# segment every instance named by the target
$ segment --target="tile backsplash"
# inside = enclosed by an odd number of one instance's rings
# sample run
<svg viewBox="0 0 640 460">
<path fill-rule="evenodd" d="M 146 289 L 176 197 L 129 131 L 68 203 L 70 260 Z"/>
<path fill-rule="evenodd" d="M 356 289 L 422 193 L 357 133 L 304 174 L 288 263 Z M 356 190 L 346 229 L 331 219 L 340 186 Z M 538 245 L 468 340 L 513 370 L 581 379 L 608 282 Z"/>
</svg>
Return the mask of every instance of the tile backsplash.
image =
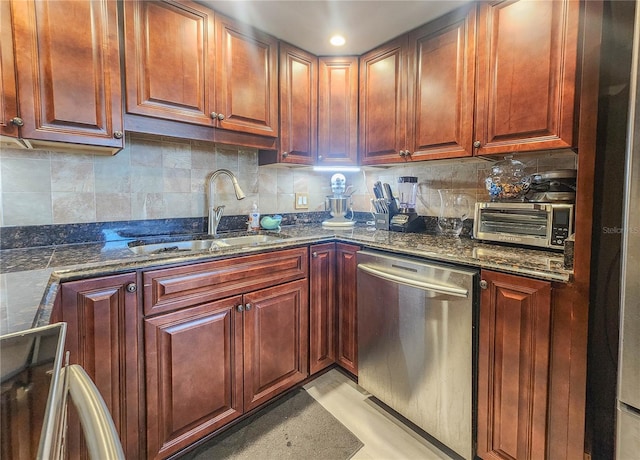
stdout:
<svg viewBox="0 0 640 460">
<path fill-rule="evenodd" d="M 324 197 L 331 194 L 330 182 L 331 173 L 313 171 L 309 168 L 258 166 L 258 153 L 256 149 L 137 134 L 127 134 L 126 148 L 114 156 L 108 156 L 5 148 L 0 151 L 0 226 L 20 226 L 193 217 L 206 216 L 205 184 L 207 176 L 216 169 L 225 168 L 235 173 L 246 196 L 246 200 L 238 201 L 227 178 L 222 176 L 216 180 L 216 204 L 225 204 L 225 215 L 247 215 L 255 201 L 263 214 L 298 212 L 294 207 L 295 193 L 308 193 L 310 211 L 324 210 Z M 440 204 L 438 189 L 456 189 L 468 195 L 471 202 L 489 199 L 483 184 L 492 162 L 481 158 L 447 161 L 425 162 L 382 168 L 365 168 L 359 173 L 345 173 L 347 184 L 354 185 L 353 206 L 356 211 L 369 211 L 372 186 L 376 180 L 390 183 L 395 192 L 398 176 L 411 175 L 419 177 L 418 212 L 423 215 L 437 215 Z M 576 154 L 560 150 L 519 156 L 531 173 L 544 170 L 576 167 Z"/>
</svg>

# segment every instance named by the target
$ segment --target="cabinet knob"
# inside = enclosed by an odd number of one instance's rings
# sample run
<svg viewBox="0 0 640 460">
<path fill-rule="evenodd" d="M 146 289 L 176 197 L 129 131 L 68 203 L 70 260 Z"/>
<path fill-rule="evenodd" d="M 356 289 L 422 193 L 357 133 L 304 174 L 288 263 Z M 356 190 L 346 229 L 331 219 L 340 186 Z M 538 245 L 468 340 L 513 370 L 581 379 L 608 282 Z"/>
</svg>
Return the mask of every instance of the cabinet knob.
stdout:
<svg viewBox="0 0 640 460">
<path fill-rule="evenodd" d="M 312 251 L 312 256 L 313 258 L 317 258 L 318 256 L 318 254 L 315 250 L 313 253 Z"/>
<path fill-rule="evenodd" d="M 406 156 L 405 155 L 405 151 L 404 150 L 400 150 L 399 152 L 399 156 L 402 157 Z"/>
<path fill-rule="evenodd" d="M 219 114 L 215 112 L 211 112 L 210 115 L 211 118 L 213 119 L 217 119 L 218 115 Z"/>
<path fill-rule="evenodd" d="M 225 119 L 225 118 L 224 114 L 220 113 L 217 114 L 217 119 L 221 121 Z"/>
<path fill-rule="evenodd" d="M 137 287 L 136 283 L 130 283 L 126 285 L 126 288 L 127 292 L 131 293 L 135 293 L 137 291 Z"/>
<path fill-rule="evenodd" d="M 318 158 L 317 156 L 318 161 L 323 161 L 324 159 L 322 155 L 318 155 Z"/>
<path fill-rule="evenodd" d="M 123 137 L 123 132 L 121 131 L 116 131 L 113 133 L 113 137 L 116 139 L 122 139 Z"/>
<path fill-rule="evenodd" d="M 248 302 L 245 306 L 245 311 L 250 311 L 252 307 L 253 306 L 249 303 Z"/>
<path fill-rule="evenodd" d="M 282 158 L 287 158 L 288 156 L 288 152 L 283 152 L 282 154 Z"/>
<path fill-rule="evenodd" d="M 480 283 L 480 288 L 484 290 L 486 290 L 488 287 L 488 282 L 485 280 L 481 280 Z"/>
<path fill-rule="evenodd" d="M 20 127 L 24 126 L 24 121 L 22 118 L 18 117 L 15 117 L 11 119 L 11 123 L 15 125 L 16 126 Z"/>
<path fill-rule="evenodd" d="M 473 147 L 476 148 L 480 148 L 481 146 L 481 142 L 477 140 L 473 142 Z"/>
<path fill-rule="evenodd" d="M 244 305 L 241 304 L 236 307 L 236 308 L 238 312 L 243 312 L 245 308 Z"/>
</svg>

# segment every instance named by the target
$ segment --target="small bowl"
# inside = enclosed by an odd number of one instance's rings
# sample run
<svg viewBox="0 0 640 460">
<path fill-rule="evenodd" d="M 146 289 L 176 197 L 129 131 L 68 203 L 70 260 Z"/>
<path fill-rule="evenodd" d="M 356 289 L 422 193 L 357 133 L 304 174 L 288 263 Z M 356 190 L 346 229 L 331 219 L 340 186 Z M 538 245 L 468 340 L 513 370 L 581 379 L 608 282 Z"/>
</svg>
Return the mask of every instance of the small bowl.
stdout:
<svg viewBox="0 0 640 460">
<path fill-rule="evenodd" d="M 260 223 L 261 227 L 268 230 L 272 230 L 279 229 L 282 218 L 282 216 L 278 215 L 276 215 L 272 217 L 268 216 L 264 216 L 261 220 Z"/>
</svg>

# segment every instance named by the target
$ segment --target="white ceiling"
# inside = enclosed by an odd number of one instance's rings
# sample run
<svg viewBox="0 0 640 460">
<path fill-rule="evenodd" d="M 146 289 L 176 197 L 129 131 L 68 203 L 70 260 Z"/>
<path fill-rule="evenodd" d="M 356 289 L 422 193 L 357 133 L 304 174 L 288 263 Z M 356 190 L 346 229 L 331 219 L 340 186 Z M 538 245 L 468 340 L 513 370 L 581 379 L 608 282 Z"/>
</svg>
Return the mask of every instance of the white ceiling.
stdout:
<svg viewBox="0 0 640 460">
<path fill-rule="evenodd" d="M 275 0 L 199 0 L 199 3 L 207 5 L 217 11 L 247 23 L 278 38 L 319 56 L 332 55 L 359 55 L 401 34 L 430 21 L 456 8 L 470 0 Z M 329 37 L 336 33 L 340 33 L 346 37 L 346 44 L 340 47 L 335 47 L 329 44 Z"/>
</svg>

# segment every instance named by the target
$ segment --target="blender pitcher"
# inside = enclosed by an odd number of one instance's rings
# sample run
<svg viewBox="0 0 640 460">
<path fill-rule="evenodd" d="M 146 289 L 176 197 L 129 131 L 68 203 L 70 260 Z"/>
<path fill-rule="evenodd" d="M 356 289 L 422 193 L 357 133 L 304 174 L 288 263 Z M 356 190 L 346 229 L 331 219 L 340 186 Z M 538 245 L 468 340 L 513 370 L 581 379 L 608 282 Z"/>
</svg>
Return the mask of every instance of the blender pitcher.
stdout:
<svg viewBox="0 0 640 460">
<path fill-rule="evenodd" d="M 440 210 L 437 222 L 440 234 L 447 236 L 451 236 L 458 237 L 462 230 L 464 221 L 469 217 L 471 208 L 468 198 L 466 195 L 454 190 L 440 189 L 438 191 L 440 196 L 441 202 Z"/>
</svg>

